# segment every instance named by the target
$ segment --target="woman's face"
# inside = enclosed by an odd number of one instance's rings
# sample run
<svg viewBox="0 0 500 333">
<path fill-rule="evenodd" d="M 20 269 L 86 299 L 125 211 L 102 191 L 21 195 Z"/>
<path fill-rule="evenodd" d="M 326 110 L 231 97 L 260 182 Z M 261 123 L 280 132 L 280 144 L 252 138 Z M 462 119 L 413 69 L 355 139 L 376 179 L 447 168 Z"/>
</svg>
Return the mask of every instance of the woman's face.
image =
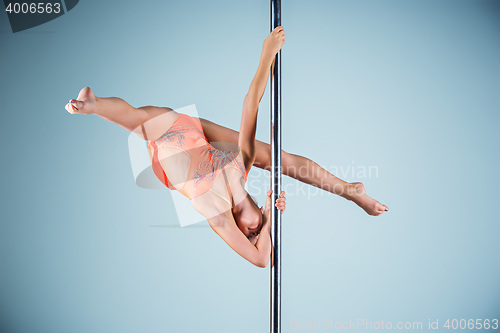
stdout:
<svg viewBox="0 0 500 333">
<path fill-rule="evenodd" d="M 233 208 L 233 213 L 236 223 L 238 227 L 245 236 L 255 245 L 262 227 L 262 212 L 257 205 L 251 198 L 247 193 L 247 197 L 241 202 Z"/>
</svg>

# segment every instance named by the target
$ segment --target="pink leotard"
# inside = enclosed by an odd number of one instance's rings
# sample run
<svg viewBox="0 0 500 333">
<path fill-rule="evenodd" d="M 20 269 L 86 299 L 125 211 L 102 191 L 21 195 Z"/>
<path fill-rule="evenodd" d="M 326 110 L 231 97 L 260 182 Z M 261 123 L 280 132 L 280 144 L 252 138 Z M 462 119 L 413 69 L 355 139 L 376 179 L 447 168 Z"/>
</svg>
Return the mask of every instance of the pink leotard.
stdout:
<svg viewBox="0 0 500 333">
<path fill-rule="evenodd" d="M 245 169 L 243 161 L 238 152 L 216 149 L 208 142 L 199 119 L 178 112 L 178 117 L 170 128 L 160 137 L 153 141 L 148 141 L 148 147 L 152 152 L 152 167 L 155 174 L 160 181 L 167 187 L 172 190 L 178 189 L 181 193 L 191 199 L 203 194 L 210 190 L 217 176 L 226 168 L 234 168 L 239 171 L 244 178 L 246 183 L 248 173 Z M 187 175 L 187 180 L 181 188 L 175 186 L 171 183 L 162 167 L 158 158 L 158 153 L 164 147 L 172 147 L 184 152 L 189 156 L 189 169 Z"/>
</svg>

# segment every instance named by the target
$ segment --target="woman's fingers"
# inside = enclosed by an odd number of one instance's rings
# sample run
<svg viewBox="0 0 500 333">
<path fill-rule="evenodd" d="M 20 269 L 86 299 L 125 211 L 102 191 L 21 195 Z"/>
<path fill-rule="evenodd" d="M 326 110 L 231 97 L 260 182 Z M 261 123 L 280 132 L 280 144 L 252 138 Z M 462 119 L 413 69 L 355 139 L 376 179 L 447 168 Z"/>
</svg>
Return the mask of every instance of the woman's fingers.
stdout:
<svg viewBox="0 0 500 333">
<path fill-rule="evenodd" d="M 277 200 L 276 199 L 275 207 L 284 212 L 286 206 L 286 202 L 285 193 L 286 192 L 282 191 L 281 192 Z M 267 191 L 266 210 L 270 208 L 272 190 Z M 261 209 L 262 211 L 262 206 Z"/>
<path fill-rule="evenodd" d="M 276 204 L 276 205 L 280 205 L 284 204 L 282 205 L 286 204 L 286 202 L 285 198 L 279 198 L 281 199 L 277 199 Z"/>
<path fill-rule="evenodd" d="M 276 208 L 282 212 L 283 213 L 286 207 L 286 204 L 284 203 L 277 203 L 276 206 Z"/>
<path fill-rule="evenodd" d="M 284 211 L 286 206 L 286 202 L 285 193 L 286 192 L 282 191 L 279 196 L 280 197 L 276 200 L 276 204 L 275 205 L 277 208 L 278 209 L 282 211 L 282 214 Z"/>
</svg>

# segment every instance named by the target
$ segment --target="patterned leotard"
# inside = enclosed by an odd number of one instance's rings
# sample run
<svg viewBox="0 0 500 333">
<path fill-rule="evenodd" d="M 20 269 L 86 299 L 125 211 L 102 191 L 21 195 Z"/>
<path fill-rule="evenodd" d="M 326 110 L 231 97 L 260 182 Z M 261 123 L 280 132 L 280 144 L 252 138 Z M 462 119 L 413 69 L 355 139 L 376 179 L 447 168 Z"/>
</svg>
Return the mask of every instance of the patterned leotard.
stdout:
<svg viewBox="0 0 500 333">
<path fill-rule="evenodd" d="M 233 168 L 239 171 L 246 181 L 247 175 L 241 155 L 237 152 L 222 150 L 213 147 L 207 140 L 203 131 L 203 128 L 198 118 L 194 118 L 178 112 L 178 117 L 170 128 L 160 137 L 153 141 L 148 141 L 148 147 L 152 152 L 151 157 L 153 170 L 157 178 L 166 186 L 172 190 L 177 190 L 190 199 L 194 198 L 210 191 L 214 182 L 222 171 L 226 168 Z M 175 148 L 189 156 L 189 167 L 186 181 L 180 188 L 171 183 L 160 163 L 159 158 L 159 153 L 161 149 L 168 147 Z M 168 159 L 164 162 L 169 163 Z"/>
</svg>

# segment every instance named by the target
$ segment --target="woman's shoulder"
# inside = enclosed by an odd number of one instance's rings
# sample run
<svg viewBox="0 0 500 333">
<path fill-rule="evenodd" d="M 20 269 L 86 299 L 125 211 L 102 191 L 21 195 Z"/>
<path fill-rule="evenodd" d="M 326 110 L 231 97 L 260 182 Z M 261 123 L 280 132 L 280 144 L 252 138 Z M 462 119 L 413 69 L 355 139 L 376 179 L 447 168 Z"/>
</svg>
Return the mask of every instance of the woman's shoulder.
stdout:
<svg viewBox="0 0 500 333">
<path fill-rule="evenodd" d="M 231 213 L 231 204 L 227 198 L 224 198 L 210 190 L 205 193 L 197 197 L 191 198 L 191 203 L 194 208 L 208 220 L 217 220 L 217 217 L 221 217 L 226 213 Z"/>
</svg>

